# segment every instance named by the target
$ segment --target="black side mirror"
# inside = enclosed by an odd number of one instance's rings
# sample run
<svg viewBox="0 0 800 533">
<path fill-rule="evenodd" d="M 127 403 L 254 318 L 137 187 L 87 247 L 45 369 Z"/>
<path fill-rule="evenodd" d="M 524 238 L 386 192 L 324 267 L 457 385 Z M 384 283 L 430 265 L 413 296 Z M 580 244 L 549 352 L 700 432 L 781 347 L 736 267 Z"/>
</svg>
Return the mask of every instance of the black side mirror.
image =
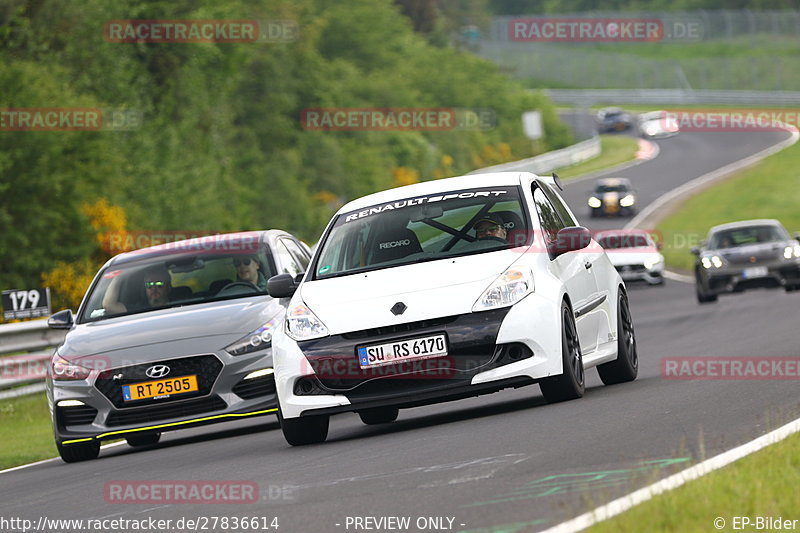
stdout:
<svg viewBox="0 0 800 533">
<path fill-rule="evenodd" d="M 700 255 L 700 248 L 696 246 L 690 248 L 690 252 L 695 255 L 698 256 Z"/>
<path fill-rule="evenodd" d="M 57 312 L 48 318 L 47 323 L 48 327 L 52 329 L 70 329 L 73 325 L 73 314 L 71 310 L 68 309 Z"/>
<path fill-rule="evenodd" d="M 800 241 L 800 232 L 795 232 L 794 236 L 796 240 Z"/>
<path fill-rule="evenodd" d="M 589 246 L 591 242 L 591 233 L 587 228 L 580 226 L 573 226 L 560 229 L 557 234 L 553 249 L 554 255 L 558 256 L 571 251 L 581 250 Z"/>
<path fill-rule="evenodd" d="M 293 296 L 299 285 L 303 275 L 301 274 L 295 277 L 289 274 L 281 274 L 269 278 L 267 282 L 267 290 L 270 296 L 274 298 L 288 298 Z"/>
</svg>

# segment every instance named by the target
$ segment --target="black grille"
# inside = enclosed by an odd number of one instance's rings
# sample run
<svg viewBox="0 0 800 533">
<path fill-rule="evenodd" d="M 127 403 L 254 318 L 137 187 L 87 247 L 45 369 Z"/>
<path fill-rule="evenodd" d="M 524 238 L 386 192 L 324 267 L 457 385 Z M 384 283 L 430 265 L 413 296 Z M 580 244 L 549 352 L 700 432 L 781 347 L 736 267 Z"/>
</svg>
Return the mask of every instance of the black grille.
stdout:
<svg viewBox="0 0 800 533">
<path fill-rule="evenodd" d="M 151 362 L 108 370 L 101 373 L 96 380 L 95 387 L 118 408 L 124 408 L 147 405 L 159 404 L 169 401 L 183 400 L 209 394 L 213 385 L 224 364 L 215 356 L 209 355 L 188 357 L 163 361 Z M 156 364 L 170 366 L 170 371 L 167 377 L 176 377 L 192 375 L 197 375 L 198 391 L 190 393 L 176 395 L 166 399 L 148 399 L 125 402 L 123 398 L 122 386 L 141 382 L 154 381 L 145 374 L 146 370 Z M 115 381 L 112 377 L 122 374 L 121 379 Z"/>
<path fill-rule="evenodd" d="M 85 406 L 80 406 L 58 407 L 59 418 L 64 427 L 80 425 L 91 424 L 94 420 L 98 411 L 94 407 L 83 405 Z"/>
<path fill-rule="evenodd" d="M 270 395 L 275 393 L 275 387 L 274 376 L 269 375 L 251 379 L 244 379 L 234 386 L 232 390 L 235 394 L 244 399 L 250 399 Z"/>
<path fill-rule="evenodd" d="M 617 266 L 615 267 L 618 272 L 642 272 L 646 270 L 644 265 L 624 265 L 622 266 Z"/>
<path fill-rule="evenodd" d="M 456 321 L 458 316 L 440 318 L 413 322 L 408 323 L 356 331 L 342 334 L 342 338 L 350 340 L 368 337 L 399 334 L 426 328 L 437 327 Z"/>
<path fill-rule="evenodd" d="M 215 395 L 210 397 L 178 402 L 174 402 L 157 406 L 141 407 L 112 412 L 106 422 L 107 427 L 116 426 L 157 422 L 169 419 L 188 417 L 225 409 L 228 405 L 219 397 Z"/>
</svg>

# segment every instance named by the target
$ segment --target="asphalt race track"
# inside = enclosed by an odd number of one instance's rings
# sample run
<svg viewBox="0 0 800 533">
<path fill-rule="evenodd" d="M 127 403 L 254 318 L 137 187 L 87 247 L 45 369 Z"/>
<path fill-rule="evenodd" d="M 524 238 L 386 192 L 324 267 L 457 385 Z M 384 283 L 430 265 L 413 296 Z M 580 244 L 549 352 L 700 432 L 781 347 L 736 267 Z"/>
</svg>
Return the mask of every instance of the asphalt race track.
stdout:
<svg viewBox="0 0 800 533">
<path fill-rule="evenodd" d="M 584 399 L 546 406 L 536 386 L 450 403 L 402 411 L 397 423 L 366 427 L 354 413 L 332 417 L 328 443 L 298 448 L 287 446 L 273 416 L 165 434 L 160 445 L 140 451 L 124 445 L 104 450 L 98 460 L 69 465 L 57 460 L 0 475 L 0 515 L 39 521 L 39 517 L 87 519 L 91 518 L 168 519 L 207 517 L 277 517 L 282 533 L 356 531 L 354 517 L 410 517 L 410 531 L 489 531 L 504 524 L 507 531 L 534 531 L 556 524 L 694 462 L 747 441 L 800 416 L 796 380 L 702 381 L 665 380 L 660 376 L 663 358 L 686 356 L 798 356 L 796 331 L 800 294 L 763 290 L 720 298 L 717 304 L 698 306 L 691 284 L 667 280 L 665 287 L 629 287 L 641 361 L 638 381 L 605 388 L 593 370 L 587 374 L 587 391 Z M 686 133 L 659 142 L 660 157 L 615 174 L 630 178 L 639 191 L 641 207 L 677 185 L 770 146 L 786 137 L 783 133 Z M 105 484 L 122 480 L 249 480 L 258 483 L 262 501 L 254 504 L 112 504 L 104 501 Z M 567 185 L 566 198 L 579 217 L 592 228 L 622 227 L 628 219 L 587 219 L 586 194 L 592 183 L 585 181 Z M 709 531 L 718 511 L 708 508 Z M 429 517 L 442 519 L 442 524 L 419 521 Z"/>
</svg>

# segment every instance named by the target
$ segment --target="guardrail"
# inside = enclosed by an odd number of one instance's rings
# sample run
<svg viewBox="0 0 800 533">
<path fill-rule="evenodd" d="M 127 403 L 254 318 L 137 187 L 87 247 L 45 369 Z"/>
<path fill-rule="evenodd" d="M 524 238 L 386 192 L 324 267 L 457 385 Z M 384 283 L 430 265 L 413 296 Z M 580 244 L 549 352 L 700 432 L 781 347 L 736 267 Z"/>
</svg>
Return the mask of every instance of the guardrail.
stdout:
<svg viewBox="0 0 800 533">
<path fill-rule="evenodd" d="M 48 328 L 46 319 L 0 325 L 0 356 L 7 354 L 15 354 L 0 358 L 0 390 L 15 388 L 12 390 L 0 393 L 0 399 L 13 396 L 19 385 L 34 382 L 41 382 L 45 376 L 46 367 L 50 360 L 53 347 L 63 342 L 66 334 L 65 330 L 55 330 Z M 26 387 L 25 391 L 41 390 L 41 387 L 31 389 Z"/>
<path fill-rule="evenodd" d="M 581 162 L 601 154 L 600 137 L 596 135 L 591 138 L 565 148 L 545 153 L 535 157 L 497 165 L 476 170 L 468 174 L 474 174 L 510 171 L 525 171 L 537 174 L 545 174 L 555 169 Z"/>
<path fill-rule="evenodd" d="M 752 91 L 718 90 L 650 89 L 635 90 L 627 89 L 590 89 L 584 90 L 559 89 L 541 91 L 556 103 L 580 105 L 609 104 L 652 104 L 656 105 L 675 104 L 683 105 L 692 104 L 720 104 L 770 106 L 800 106 L 800 91 Z"/>
</svg>

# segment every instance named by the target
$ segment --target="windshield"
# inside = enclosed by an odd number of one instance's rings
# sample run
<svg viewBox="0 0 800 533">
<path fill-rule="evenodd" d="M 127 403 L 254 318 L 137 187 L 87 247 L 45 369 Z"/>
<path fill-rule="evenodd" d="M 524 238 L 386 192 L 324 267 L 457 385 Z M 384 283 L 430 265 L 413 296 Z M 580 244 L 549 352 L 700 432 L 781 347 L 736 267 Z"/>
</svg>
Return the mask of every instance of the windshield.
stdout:
<svg viewBox="0 0 800 533">
<path fill-rule="evenodd" d="M 639 234 L 615 234 L 604 236 L 598 239 L 598 243 L 605 249 L 615 249 L 628 248 L 647 247 L 651 246 L 646 236 Z"/>
<path fill-rule="evenodd" d="M 728 230 L 724 230 L 714 233 L 709 242 L 709 248 L 713 249 L 722 248 L 729 248 L 766 242 L 788 240 L 789 236 L 780 227 L 770 225 L 768 226 L 753 226 Z"/>
<path fill-rule="evenodd" d="M 594 191 L 599 194 L 615 192 L 620 193 L 629 191 L 629 186 L 625 184 L 619 184 L 615 185 L 598 185 Z"/>
<path fill-rule="evenodd" d="M 339 215 L 325 239 L 314 268 L 316 279 L 450 257 L 495 251 L 526 243 L 529 235 L 526 215 L 521 205 L 519 188 L 514 186 L 456 191 L 427 196 L 402 199 Z"/>
<path fill-rule="evenodd" d="M 112 265 L 103 270 L 88 296 L 87 303 L 79 322 L 90 322 L 171 307 L 199 304 L 210 301 L 266 294 L 266 281 L 275 273 L 267 257 L 266 249 L 257 250 L 206 254 L 161 254 L 140 259 L 120 265 Z"/>
</svg>

